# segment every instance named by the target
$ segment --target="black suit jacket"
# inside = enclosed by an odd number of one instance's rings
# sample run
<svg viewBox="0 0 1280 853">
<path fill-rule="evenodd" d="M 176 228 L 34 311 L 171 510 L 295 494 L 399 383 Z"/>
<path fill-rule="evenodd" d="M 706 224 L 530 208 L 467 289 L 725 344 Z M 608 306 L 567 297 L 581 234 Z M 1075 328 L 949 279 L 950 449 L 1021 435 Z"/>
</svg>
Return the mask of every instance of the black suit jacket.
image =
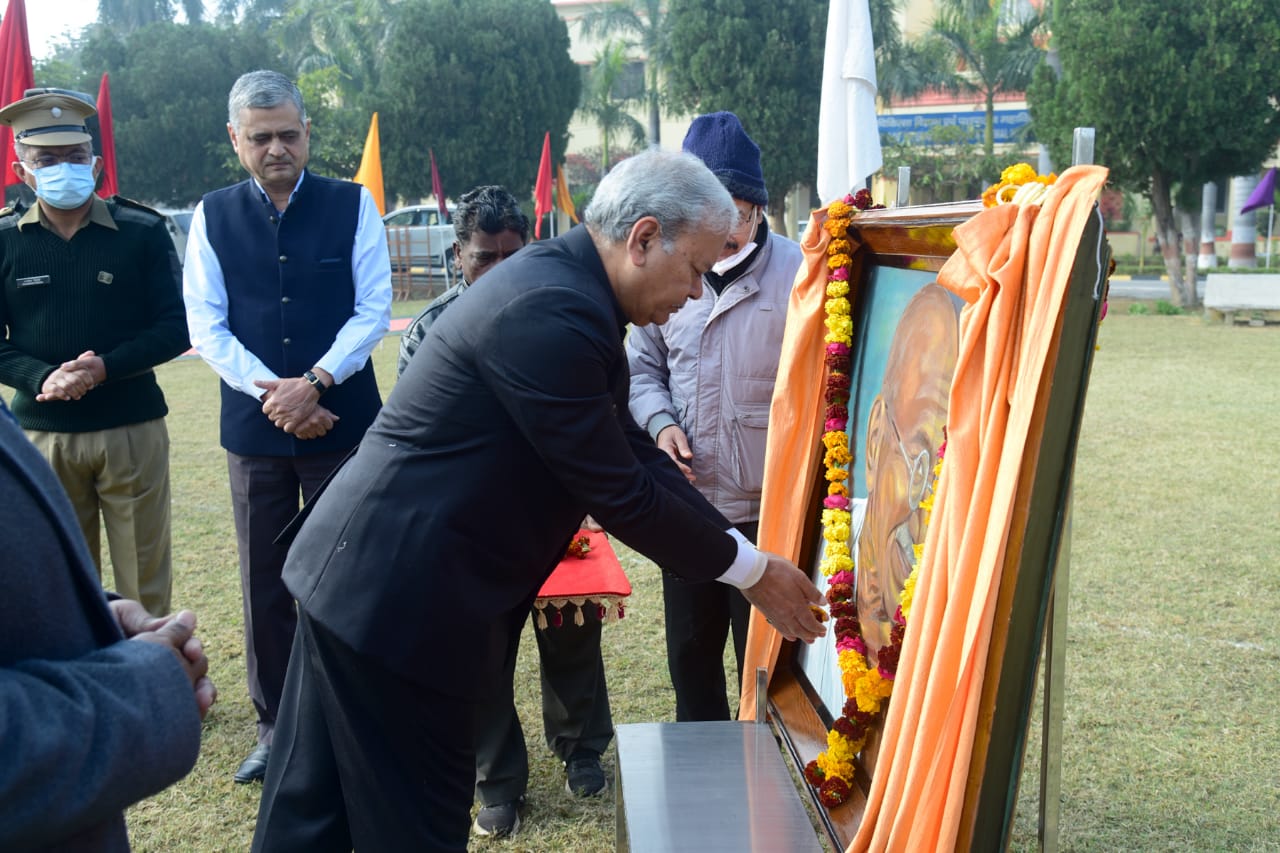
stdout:
<svg viewBox="0 0 1280 853">
<path fill-rule="evenodd" d="M 401 674 L 463 697 L 478 697 L 493 688 L 508 630 L 518 630 L 540 585 L 551 572 L 587 511 L 623 542 L 671 570 L 695 580 L 712 580 L 727 570 L 737 552 L 726 521 L 684 478 L 628 413 L 629 370 L 622 344 L 626 322 L 589 235 L 580 226 L 562 237 L 529 246 L 466 291 L 430 330 L 355 454 L 317 498 L 289 553 L 283 577 L 302 608 L 351 647 Z"/>
</svg>

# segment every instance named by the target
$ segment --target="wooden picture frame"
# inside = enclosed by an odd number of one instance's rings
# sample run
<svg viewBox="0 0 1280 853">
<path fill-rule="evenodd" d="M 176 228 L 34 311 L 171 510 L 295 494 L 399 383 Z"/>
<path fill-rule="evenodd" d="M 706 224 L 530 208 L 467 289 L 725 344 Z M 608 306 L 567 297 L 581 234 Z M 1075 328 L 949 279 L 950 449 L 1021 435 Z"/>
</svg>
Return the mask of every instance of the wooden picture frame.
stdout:
<svg viewBox="0 0 1280 853">
<path fill-rule="evenodd" d="M 1110 257 L 1100 219 L 1095 207 L 1082 234 L 1045 375 L 1046 391 L 1036 409 L 1021 468 L 979 713 L 979 723 L 958 838 L 963 849 L 997 849 L 1008 843 L 1048 608 L 1053 589 L 1054 569 L 1069 504 L 1071 475 Z M 955 249 L 954 228 L 983 210 L 979 201 L 860 212 L 850 229 L 862 246 L 862 282 L 851 310 L 855 329 L 866 328 L 870 293 L 878 276 L 887 281 L 929 284 Z M 828 728 L 841 710 L 831 706 L 813 675 L 810 653 L 802 644 L 784 643 L 767 693 L 770 720 L 798 770 L 826 749 Z M 815 789 L 808 790 L 832 844 L 844 850 L 861 824 L 878 748 L 878 733 L 874 733 L 859 758 L 852 797 L 831 811 L 819 804 Z M 809 503 L 798 565 L 813 568 L 815 582 L 825 590 L 825 581 L 817 570 L 821 539 L 818 517 L 825 490 L 815 482 Z M 850 402 L 851 429 L 856 418 L 857 378 Z M 858 343 L 855 339 L 853 376 L 860 374 Z M 854 447 L 855 467 L 862 453 Z"/>
</svg>

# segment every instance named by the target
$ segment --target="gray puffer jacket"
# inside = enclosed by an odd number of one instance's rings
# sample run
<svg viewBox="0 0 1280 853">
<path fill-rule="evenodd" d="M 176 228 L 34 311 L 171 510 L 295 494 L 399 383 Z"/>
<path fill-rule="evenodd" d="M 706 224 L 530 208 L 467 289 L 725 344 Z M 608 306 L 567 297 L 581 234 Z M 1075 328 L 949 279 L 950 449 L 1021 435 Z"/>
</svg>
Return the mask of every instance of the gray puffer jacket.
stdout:
<svg viewBox="0 0 1280 853">
<path fill-rule="evenodd" d="M 678 423 L 689 438 L 696 488 L 734 524 L 758 521 L 769 409 L 777 372 L 789 298 L 796 273 L 803 259 L 799 244 L 770 232 L 765 244 L 745 272 L 718 293 L 705 284 L 701 298 L 689 301 L 664 324 L 632 328 L 626 346 L 631 372 L 630 409 L 634 419 L 654 437 L 666 426 Z"/>
</svg>

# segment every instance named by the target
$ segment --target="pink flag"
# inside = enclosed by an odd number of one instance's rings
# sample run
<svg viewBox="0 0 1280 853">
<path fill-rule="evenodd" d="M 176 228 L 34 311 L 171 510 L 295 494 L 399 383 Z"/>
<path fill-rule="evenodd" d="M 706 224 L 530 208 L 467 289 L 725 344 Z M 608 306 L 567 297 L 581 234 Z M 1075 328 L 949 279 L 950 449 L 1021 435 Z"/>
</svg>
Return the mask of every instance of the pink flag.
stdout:
<svg viewBox="0 0 1280 853">
<path fill-rule="evenodd" d="M 543 215 L 552 210 L 553 178 L 552 180 L 550 138 L 549 131 L 545 134 L 535 188 L 535 237 L 540 239 L 540 228 Z"/>
<path fill-rule="evenodd" d="M 431 168 L 432 191 L 436 198 L 441 222 L 446 224 L 449 220 L 446 203 L 445 195 L 434 155 L 433 149 L 429 149 L 430 164 Z"/>
<path fill-rule="evenodd" d="M 0 26 L 0 107 L 23 98 L 25 90 L 33 87 L 33 73 L 24 0 L 9 0 L 8 6 Z M 9 165 L 18 159 L 14 153 L 12 129 L 8 126 L 0 126 L 0 154 L 4 177 L 0 187 L 21 182 Z"/>
<path fill-rule="evenodd" d="M 119 192 L 114 142 L 108 74 L 103 73 L 97 98 L 97 106 L 103 167 L 103 180 L 97 193 L 104 198 L 109 198 Z"/>
</svg>

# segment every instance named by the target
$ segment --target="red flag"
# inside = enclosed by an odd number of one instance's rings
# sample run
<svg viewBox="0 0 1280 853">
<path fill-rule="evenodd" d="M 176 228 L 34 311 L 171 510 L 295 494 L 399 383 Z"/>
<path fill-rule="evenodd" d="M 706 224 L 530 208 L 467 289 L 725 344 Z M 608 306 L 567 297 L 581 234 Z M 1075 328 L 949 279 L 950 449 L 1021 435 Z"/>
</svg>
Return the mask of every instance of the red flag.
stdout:
<svg viewBox="0 0 1280 853">
<path fill-rule="evenodd" d="M 436 198 L 440 217 L 440 223 L 447 223 L 449 220 L 445 195 L 433 151 L 433 149 L 429 149 L 430 162 L 431 168 L 432 191 Z"/>
<path fill-rule="evenodd" d="M 26 89 L 33 88 L 33 73 L 24 0 L 9 0 L 8 7 L 0 26 L 0 106 L 9 104 L 22 98 Z M 3 169 L 4 178 L 1 187 L 21 182 L 9 165 L 18 159 L 14 153 L 12 127 L 0 125 L 0 165 Z"/>
<path fill-rule="evenodd" d="M 103 73 L 97 98 L 97 106 L 101 147 L 101 154 L 103 162 L 103 180 L 97 193 L 104 198 L 109 198 L 119 192 L 113 134 L 112 118 L 108 74 Z"/>
<path fill-rule="evenodd" d="M 553 179 L 552 178 L 550 140 L 549 131 L 545 135 L 535 187 L 535 237 L 540 239 L 540 228 L 543 215 L 552 210 Z"/>
</svg>

